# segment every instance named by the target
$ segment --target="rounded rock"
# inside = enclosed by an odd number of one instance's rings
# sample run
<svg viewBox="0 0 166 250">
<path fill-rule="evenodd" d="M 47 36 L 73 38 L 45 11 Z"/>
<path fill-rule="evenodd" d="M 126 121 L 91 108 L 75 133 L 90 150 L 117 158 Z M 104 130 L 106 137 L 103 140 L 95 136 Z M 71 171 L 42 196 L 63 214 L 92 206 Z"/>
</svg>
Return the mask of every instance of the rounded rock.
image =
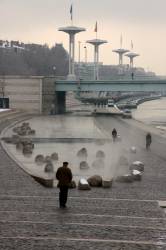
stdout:
<svg viewBox="0 0 166 250">
<path fill-rule="evenodd" d="M 58 153 L 54 152 L 56 153 L 52 153 L 51 155 L 51 159 L 54 161 L 58 161 L 59 158 Z"/>
<path fill-rule="evenodd" d="M 43 155 L 41 154 L 37 155 L 35 158 L 35 162 L 40 165 L 41 164 L 43 164 L 45 159 Z"/>
<path fill-rule="evenodd" d="M 53 164 L 51 163 L 47 163 L 44 169 L 44 172 L 47 173 L 53 173 L 54 169 Z"/>
<path fill-rule="evenodd" d="M 85 148 L 80 149 L 77 153 L 77 156 L 80 157 L 87 157 L 88 156 L 87 151 L 87 149 Z"/>
<path fill-rule="evenodd" d="M 50 156 L 46 156 L 44 162 L 48 163 L 52 162 L 52 160 Z"/>
<path fill-rule="evenodd" d="M 82 161 L 81 163 L 80 161 L 80 169 L 84 170 L 89 169 L 89 165 L 88 164 L 86 161 Z"/>
<path fill-rule="evenodd" d="M 91 177 L 87 179 L 87 183 L 88 182 L 90 186 L 95 187 L 101 187 L 102 185 L 102 177 L 98 175 L 93 175 L 95 176 L 91 176 Z"/>
</svg>

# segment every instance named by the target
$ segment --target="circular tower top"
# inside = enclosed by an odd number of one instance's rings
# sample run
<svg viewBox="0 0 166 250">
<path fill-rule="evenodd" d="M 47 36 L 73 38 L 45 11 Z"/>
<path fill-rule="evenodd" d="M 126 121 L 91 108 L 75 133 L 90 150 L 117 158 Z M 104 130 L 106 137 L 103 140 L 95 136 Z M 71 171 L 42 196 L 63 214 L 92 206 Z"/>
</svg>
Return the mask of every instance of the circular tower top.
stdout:
<svg viewBox="0 0 166 250">
<path fill-rule="evenodd" d="M 129 50 L 120 48 L 118 49 L 112 50 L 112 51 L 117 53 L 122 54 L 129 52 Z"/>
<path fill-rule="evenodd" d="M 106 40 L 96 39 L 91 39 L 93 40 L 88 40 L 87 43 L 89 43 L 93 45 L 98 45 L 98 46 L 102 44 L 107 43 L 107 41 Z"/>
<path fill-rule="evenodd" d="M 128 54 L 124 55 L 130 58 L 133 58 L 139 56 L 140 56 L 140 55 L 134 52 L 129 52 L 131 53 L 126 53 Z"/>
<path fill-rule="evenodd" d="M 57 30 L 62 31 L 69 34 L 74 34 L 84 31 L 86 31 L 86 29 L 84 28 L 73 26 L 68 26 L 66 27 L 62 27 Z"/>
</svg>

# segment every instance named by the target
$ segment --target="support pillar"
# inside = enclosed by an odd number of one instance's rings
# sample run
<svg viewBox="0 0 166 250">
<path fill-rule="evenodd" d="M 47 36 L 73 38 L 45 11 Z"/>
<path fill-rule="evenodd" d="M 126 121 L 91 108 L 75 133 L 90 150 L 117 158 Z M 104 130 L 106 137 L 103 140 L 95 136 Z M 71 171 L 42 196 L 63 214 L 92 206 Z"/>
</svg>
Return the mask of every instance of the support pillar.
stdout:
<svg viewBox="0 0 166 250">
<path fill-rule="evenodd" d="M 62 114 L 66 113 L 66 92 L 62 91 L 64 92 L 55 92 L 55 113 L 58 114 Z"/>
</svg>

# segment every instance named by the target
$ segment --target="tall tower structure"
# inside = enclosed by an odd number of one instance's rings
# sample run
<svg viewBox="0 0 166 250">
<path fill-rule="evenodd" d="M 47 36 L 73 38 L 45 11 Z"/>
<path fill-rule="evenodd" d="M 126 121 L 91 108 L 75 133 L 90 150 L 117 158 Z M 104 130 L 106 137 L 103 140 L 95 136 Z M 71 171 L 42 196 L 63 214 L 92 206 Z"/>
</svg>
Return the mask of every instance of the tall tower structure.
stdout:
<svg viewBox="0 0 166 250">
<path fill-rule="evenodd" d="M 105 43 L 107 43 L 107 41 L 106 40 L 102 40 L 97 38 L 98 26 L 96 21 L 94 32 L 96 32 L 96 38 L 91 40 L 85 41 L 88 43 L 93 45 L 94 47 L 94 80 L 99 80 L 99 68 L 98 70 L 99 62 L 99 46 Z"/>
<path fill-rule="evenodd" d="M 118 54 L 119 56 L 119 64 L 120 66 L 123 65 L 123 55 L 128 52 L 129 52 L 129 50 L 121 48 L 113 50 L 112 51 Z"/>
<path fill-rule="evenodd" d="M 85 29 L 83 28 L 78 27 L 74 26 L 67 26 L 69 27 L 65 27 L 59 28 L 59 31 L 62 31 L 68 34 L 69 36 L 69 70 L 68 79 L 73 80 L 75 80 L 76 77 L 75 76 L 74 66 L 75 62 L 75 35 L 80 32 L 85 31 Z"/>
<path fill-rule="evenodd" d="M 130 52 L 125 55 L 126 56 L 130 59 L 130 68 L 132 69 L 134 66 L 134 58 L 138 56 L 140 56 L 140 55 L 134 52 Z"/>
<path fill-rule="evenodd" d="M 79 27 L 73 26 L 73 8 L 72 4 L 70 9 L 71 21 L 71 26 L 63 27 L 62 27 L 57 30 L 67 33 L 69 36 L 69 70 L 68 79 L 71 80 L 75 80 L 76 78 L 74 69 L 75 61 L 75 35 L 80 32 L 85 31 L 87 30 L 85 28 L 81 28 Z"/>
<path fill-rule="evenodd" d="M 93 45 L 94 47 L 94 80 L 99 80 L 99 66 L 98 68 L 99 64 L 99 46 L 105 43 L 108 43 L 106 42 L 108 41 L 99 39 L 95 38 L 97 39 L 89 40 L 86 42 L 89 43 Z"/>
<path fill-rule="evenodd" d="M 133 51 L 133 43 L 131 40 L 131 52 L 127 53 L 125 56 L 127 56 L 130 60 L 130 68 L 132 69 L 134 66 L 134 58 L 138 56 L 140 56 L 140 55 L 134 52 Z"/>
<path fill-rule="evenodd" d="M 120 66 L 123 65 L 123 55 L 128 52 L 130 51 L 127 49 L 123 49 L 122 46 L 122 36 L 121 34 L 120 43 L 120 48 L 119 49 L 111 50 L 114 52 L 118 54 L 119 56 L 119 64 Z"/>
</svg>

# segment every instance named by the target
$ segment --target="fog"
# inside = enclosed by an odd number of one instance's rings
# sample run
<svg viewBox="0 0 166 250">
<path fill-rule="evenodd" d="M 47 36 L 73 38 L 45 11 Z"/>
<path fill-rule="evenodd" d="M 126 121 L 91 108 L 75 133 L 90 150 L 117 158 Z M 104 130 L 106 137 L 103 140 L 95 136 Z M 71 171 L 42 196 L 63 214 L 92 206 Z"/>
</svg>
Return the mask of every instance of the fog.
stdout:
<svg viewBox="0 0 166 250">
<path fill-rule="evenodd" d="M 30 157 L 26 157 L 12 145 L 8 146 L 11 153 L 23 166 L 25 170 L 27 170 L 33 173 L 37 173 L 43 176 L 45 165 L 39 166 L 35 163 L 35 157 L 40 154 L 44 155 L 45 157 L 55 152 L 58 153 L 59 161 L 53 162 L 54 168 L 54 172 L 56 172 L 57 168 L 62 165 L 63 161 L 68 161 L 73 173 L 73 179 L 77 182 L 82 177 L 87 178 L 93 175 L 98 175 L 102 176 L 104 180 L 109 180 L 117 176 L 127 174 L 129 173 L 129 165 L 133 161 L 135 156 L 130 151 L 131 146 L 129 141 L 124 140 L 123 136 L 119 136 L 119 139 L 114 143 L 111 136 L 112 126 L 108 132 L 100 126 L 102 125 L 94 117 L 78 116 L 62 116 L 64 115 L 55 117 L 49 116 L 32 118 L 29 122 L 31 128 L 36 130 L 35 139 L 42 139 L 42 142 L 36 143 L 33 153 Z M 80 168 L 80 162 L 87 162 L 89 168 L 85 169 Z M 86 155 L 79 156 L 78 153 L 82 148 L 85 148 L 87 153 Z M 6 132 L 9 137 L 13 134 L 12 128 Z M 102 121 L 104 127 L 104 118 Z"/>
<path fill-rule="evenodd" d="M 120 36 L 123 35 L 123 47 L 130 49 L 131 40 L 133 40 L 134 46 L 134 50 L 141 55 L 135 62 L 137 67 L 143 67 L 146 69 L 154 71 L 159 74 L 166 75 L 166 71 L 165 67 L 166 61 L 165 49 L 166 39 L 166 28 L 165 30 L 166 17 L 165 12 L 166 4 L 165 0 L 152 1 L 150 0 L 142 1 L 144 0 L 137 1 L 127 0 L 123 1 L 119 0 L 88 1 L 86 0 L 82 1 L 74 0 L 73 5 L 74 24 L 80 26 L 86 27 L 87 31 L 79 34 L 76 39 L 76 47 L 78 47 L 78 41 L 82 41 L 81 52 L 81 58 L 84 58 L 83 48 L 86 40 L 95 37 L 94 30 L 94 26 L 97 19 L 98 23 L 98 36 L 110 42 L 101 48 L 100 60 L 107 64 L 118 64 L 117 56 L 111 50 L 120 47 Z M 68 51 L 68 36 L 58 31 L 58 28 L 64 25 L 70 25 L 70 9 L 71 1 L 67 0 L 44 0 L 26 1 L 17 0 L 11 1 L 7 0 L 0 2 L 1 14 L 0 18 L 1 24 L 1 39 L 18 40 L 25 42 L 46 43 L 52 46 L 56 42 L 62 42 Z M 93 61 L 93 48 L 87 45 L 88 51 L 88 61 Z M 128 63 L 127 58 L 125 58 L 125 63 Z M 78 56 L 78 48 L 75 55 Z"/>
</svg>

